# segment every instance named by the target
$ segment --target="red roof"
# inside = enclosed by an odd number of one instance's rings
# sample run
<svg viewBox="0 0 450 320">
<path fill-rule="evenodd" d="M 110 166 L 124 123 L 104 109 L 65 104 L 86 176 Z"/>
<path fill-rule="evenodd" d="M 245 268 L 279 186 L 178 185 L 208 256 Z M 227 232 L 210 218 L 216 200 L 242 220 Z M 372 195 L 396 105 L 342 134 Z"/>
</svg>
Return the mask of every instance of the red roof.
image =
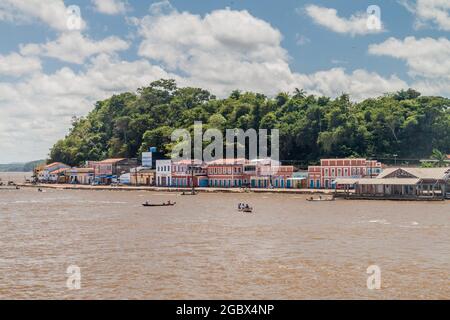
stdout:
<svg viewBox="0 0 450 320">
<path fill-rule="evenodd" d="M 64 172 L 68 170 L 68 168 L 63 168 L 56 170 L 50 173 L 53 174 L 59 174 Z"/>
<path fill-rule="evenodd" d="M 47 169 L 55 166 L 59 166 L 60 165 L 68 167 L 68 166 L 60 162 L 56 162 L 49 164 L 44 167 Z"/>
<path fill-rule="evenodd" d="M 107 164 L 111 164 L 116 163 L 127 159 L 125 158 L 112 158 L 110 159 L 106 159 L 102 161 L 101 161 L 97 163 Z"/>
</svg>

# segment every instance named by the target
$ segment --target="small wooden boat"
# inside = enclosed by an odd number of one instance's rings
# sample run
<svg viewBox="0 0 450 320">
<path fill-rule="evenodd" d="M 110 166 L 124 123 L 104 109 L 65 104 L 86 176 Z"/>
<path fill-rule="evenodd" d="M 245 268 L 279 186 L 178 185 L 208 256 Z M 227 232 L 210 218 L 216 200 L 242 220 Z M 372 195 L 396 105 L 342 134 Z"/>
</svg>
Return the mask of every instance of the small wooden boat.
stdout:
<svg viewBox="0 0 450 320">
<path fill-rule="evenodd" d="M 182 192 L 181 195 L 183 196 L 187 196 L 196 195 L 199 193 L 195 192 Z"/>
<path fill-rule="evenodd" d="M 335 201 L 335 199 L 333 198 L 308 198 L 305 200 L 314 202 L 329 201 Z"/>
<path fill-rule="evenodd" d="M 238 207 L 238 210 L 239 212 L 250 213 L 253 211 L 253 208 L 247 205 L 242 206 Z"/>
<path fill-rule="evenodd" d="M 159 207 L 172 206 L 176 205 L 176 202 L 172 203 L 163 203 L 159 204 L 143 203 L 142 205 L 145 207 Z"/>
</svg>

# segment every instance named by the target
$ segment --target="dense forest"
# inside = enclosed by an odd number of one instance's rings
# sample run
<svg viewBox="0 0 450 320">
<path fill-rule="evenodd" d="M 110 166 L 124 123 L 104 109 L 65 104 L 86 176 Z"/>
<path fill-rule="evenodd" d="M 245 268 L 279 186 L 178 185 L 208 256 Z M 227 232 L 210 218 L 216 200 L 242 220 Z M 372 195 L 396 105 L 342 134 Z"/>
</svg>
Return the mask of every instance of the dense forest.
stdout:
<svg viewBox="0 0 450 320">
<path fill-rule="evenodd" d="M 50 161 L 59 161 L 72 165 L 82 164 L 86 160 L 100 160 L 110 157 L 137 157 L 150 146 L 155 146 L 165 153 L 169 153 L 172 146 L 170 139 L 171 132 L 178 127 L 193 130 L 194 121 L 202 121 L 204 130 L 211 128 L 273 129 L 280 129 L 280 160 L 300 160 L 306 163 L 313 163 L 323 157 L 352 157 L 387 158 L 394 157 L 415 159 L 429 157 L 434 149 L 450 154 L 450 100 L 442 97 L 425 97 L 412 88 L 355 103 L 346 93 L 334 99 L 328 97 L 309 95 L 304 91 L 297 89 L 292 93 L 281 92 L 273 98 L 258 93 L 234 91 L 226 99 L 219 99 L 206 90 L 198 88 L 178 88 L 174 80 L 158 80 L 146 87 L 138 89 L 136 93 L 124 93 L 96 103 L 94 110 L 85 117 L 73 119 L 73 125 L 66 137 L 55 144 L 50 151 Z"/>
</svg>

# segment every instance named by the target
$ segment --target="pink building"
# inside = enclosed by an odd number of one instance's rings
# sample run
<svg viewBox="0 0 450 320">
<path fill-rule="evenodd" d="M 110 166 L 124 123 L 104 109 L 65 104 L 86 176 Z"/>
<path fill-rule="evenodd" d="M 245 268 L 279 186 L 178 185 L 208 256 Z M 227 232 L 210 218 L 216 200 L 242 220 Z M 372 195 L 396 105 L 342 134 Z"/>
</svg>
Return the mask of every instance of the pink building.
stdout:
<svg viewBox="0 0 450 320">
<path fill-rule="evenodd" d="M 240 187 L 249 185 L 250 181 L 250 176 L 244 172 L 244 167 L 249 161 L 245 159 L 221 159 L 207 163 L 207 167 L 208 183 L 210 187 Z"/>
<path fill-rule="evenodd" d="M 193 181 L 194 187 L 200 187 L 208 186 L 208 182 L 207 171 L 206 167 L 202 161 L 198 160 L 193 161 L 191 160 L 180 160 L 182 161 L 172 162 L 171 169 L 171 186 L 176 187 L 192 187 L 192 179 Z"/>
<path fill-rule="evenodd" d="M 251 183 L 251 187 L 256 188 L 289 188 L 293 187 L 292 178 L 293 178 L 294 166 L 283 166 L 275 161 L 269 161 L 268 163 L 263 161 L 259 161 L 256 165 L 256 172 L 250 177 Z"/>
<path fill-rule="evenodd" d="M 374 177 L 381 173 L 382 169 L 382 164 L 376 160 L 356 159 L 346 158 L 348 159 L 322 159 L 320 166 L 308 166 L 308 184 L 310 188 L 318 188 L 316 189 L 324 188 L 326 189 L 334 187 L 334 180 L 338 178 L 355 178 Z"/>
</svg>

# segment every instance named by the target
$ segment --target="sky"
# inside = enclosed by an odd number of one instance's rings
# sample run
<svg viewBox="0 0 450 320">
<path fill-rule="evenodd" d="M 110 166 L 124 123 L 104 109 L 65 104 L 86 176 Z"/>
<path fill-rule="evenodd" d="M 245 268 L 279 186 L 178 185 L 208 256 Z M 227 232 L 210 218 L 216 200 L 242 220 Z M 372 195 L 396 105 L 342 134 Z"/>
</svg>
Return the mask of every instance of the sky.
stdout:
<svg viewBox="0 0 450 320">
<path fill-rule="evenodd" d="M 206 88 L 219 97 L 227 96 L 234 89 L 256 91 L 270 96 L 282 91 L 291 92 L 296 88 L 301 88 L 312 94 L 336 97 L 345 92 L 355 101 L 411 87 L 427 95 L 450 96 L 450 0 L 401 0 L 375 1 L 355 0 L 303 1 L 235 0 L 155 1 L 133 0 L 0 0 L 0 163 L 23 162 L 46 158 L 50 147 L 69 132 L 72 116 L 86 116 L 96 102 L 117 93 L 135 90 L 161 78 L 173 78 L 180 85 Z"/>
</svg>

